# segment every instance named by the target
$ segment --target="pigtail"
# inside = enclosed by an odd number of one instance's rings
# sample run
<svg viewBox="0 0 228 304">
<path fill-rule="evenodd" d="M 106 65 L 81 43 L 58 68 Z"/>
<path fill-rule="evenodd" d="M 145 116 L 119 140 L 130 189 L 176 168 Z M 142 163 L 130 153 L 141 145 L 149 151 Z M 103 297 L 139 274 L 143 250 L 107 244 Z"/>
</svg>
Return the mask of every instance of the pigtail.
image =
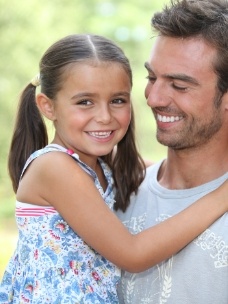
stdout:
<svg viewBox="0 0 228 304">
<path fill-rule="evenodd" d="M 135 141 L 135 131 L 134 114 L 132 108 L 132 116 L 130 125 L 126 134 L 122 140 L 118 144 L 116 153 L 114 157 L 112 166 L 114 179 L 116 188 L 116 203 L 113 205 L 115 210 L 121 209 L 124 213 L 129 205 L 130 201 L 130 195 L 133 193 L 137 193 L 139 186 L 143 180 L 145 176 L 145 166 L 144 162 L 137 149 Z"/>
<path fill-rule="evenodd" d="M 16 193 L 18 187 L 20 176 L 26 161 L 31 154 L 35 151 L 44 147 L 48 144 L 48 139 L 47 130 L 43 119 L 36 105 L 35 98 L 35 93 L 36 87 L 30 83 L 24 90 L 21 95 L 19 102 L 17 117 L 11 142 L 10 150 L 8 160 L 8 169 L 9 173 L 12 183 L 14 192 Z"/>
</svg>

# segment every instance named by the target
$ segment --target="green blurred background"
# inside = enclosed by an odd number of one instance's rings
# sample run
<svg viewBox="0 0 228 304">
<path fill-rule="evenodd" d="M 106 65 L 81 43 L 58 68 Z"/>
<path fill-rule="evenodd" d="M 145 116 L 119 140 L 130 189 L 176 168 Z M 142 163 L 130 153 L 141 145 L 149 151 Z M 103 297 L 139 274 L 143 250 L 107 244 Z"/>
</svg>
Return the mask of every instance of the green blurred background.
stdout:
<svg viewBox="0 0 228 304">
<path fill-rule="evenodd" d="M 152 43 L 152 33 L 150 25 L 150 20 L 153 13 L 161 8 L 169 0 L 112 0 L 108 1 L 100 0 L 21 0 L 0 0 L 0 109 L 0 242 L 0 279 L 10 256 L 16 243 L 17 233 L 14 217 L 14 204 L 15 198 L 7 171 L 7 160 L 9 145 L 13 127 L 18 97 L 22 88 L 37 74 L 39 61 L 44 51 L 54 42 L 64 36 L 74 33 L 93 33 L 105 36 L 113 40 L 123 48 L 131 63 L 134 77 L 134 83 L 132 96 L 136 117 L 137 140 L 142 156 L 155 162 L 165 156 L 165 148 L 158 144 L 155 137 L 155 126 L 153 117 L 144 97 L 144 90 L 147 74 L 143 64 L 148 58 Z"/>
</svg>

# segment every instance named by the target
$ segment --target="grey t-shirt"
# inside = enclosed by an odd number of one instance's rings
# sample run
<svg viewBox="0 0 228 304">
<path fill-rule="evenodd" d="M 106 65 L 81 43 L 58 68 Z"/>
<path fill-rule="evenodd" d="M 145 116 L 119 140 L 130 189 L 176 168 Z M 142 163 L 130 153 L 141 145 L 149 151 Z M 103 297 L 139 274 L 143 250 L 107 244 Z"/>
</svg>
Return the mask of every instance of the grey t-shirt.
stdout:
<svg viewBox="0 0 228 304">
<path fill-rule="evenodd" d="M 178 253 L 167 260 L 146 271 L 136 274 L 129 273 L 125 271 L 122 272 L 122 278 L 118 288 L 120 304 L 164 304 L 228 304 L 228 213 L 226 213 L 211 226 L 192 242 Z M 118 210 L 117 215 L 133 234 L 135 234 L 168 218 L 179 212 L 209 192 L 215 189 L 225 181 L 228 177 L 228 173 L 213 181 L 194 188 L 182 190 L 169 190 L 161 186 L 157 181 L 157 175 L 161 162 L 147 169 L 146 177 L 139 190 L 137 196 L 132 196 L 130 205 L 125 214 Z"/>
</svg>

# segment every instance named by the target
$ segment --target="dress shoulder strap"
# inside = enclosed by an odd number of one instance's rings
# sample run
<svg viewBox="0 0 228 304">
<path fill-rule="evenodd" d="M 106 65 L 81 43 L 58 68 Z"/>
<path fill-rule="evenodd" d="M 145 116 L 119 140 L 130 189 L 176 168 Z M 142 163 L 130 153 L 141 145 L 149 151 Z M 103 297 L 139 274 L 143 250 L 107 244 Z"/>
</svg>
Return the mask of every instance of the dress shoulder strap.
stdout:
<svg viewBox="0 0 228 304">
<path fill-rule="evenodd" d="M 75 153 L 71 150 L 65 148 L 59 145 L 55 144 L 50 144 L 43 148 L 32 153 L 26 162 L 21 174 L 20 179 L 21 179 L 26 170 L 33 160 L 40 156 L 41 155 L 51 152 L 57 151 L 65 153 L 69 155 L 77 161 L 81 168 L 85 171 L 95 179 L 96 177 L 96 173 L 88 166 L 79 159 L 79 155 Z"/>
</svg>

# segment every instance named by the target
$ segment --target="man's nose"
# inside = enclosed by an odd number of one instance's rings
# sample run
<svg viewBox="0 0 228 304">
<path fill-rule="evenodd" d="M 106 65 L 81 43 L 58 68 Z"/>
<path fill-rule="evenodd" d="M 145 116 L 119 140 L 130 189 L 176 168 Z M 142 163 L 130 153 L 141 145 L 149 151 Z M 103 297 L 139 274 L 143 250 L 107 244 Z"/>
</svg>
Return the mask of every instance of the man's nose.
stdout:
<svg viewBox="0 0 228 304">
<path fill-rule="evenodd" d="M 152 107 L 150 108 L 160 107 L 164 107 L 170 104 L 170 98 L 168 95 L 167 88 L 165 88 L 165 85 L 158 82 L 156 82 L 152 84 L 148 84 L 145 89 L 145 95 L 147 102 L 148 106 Z"/>
</svg>

